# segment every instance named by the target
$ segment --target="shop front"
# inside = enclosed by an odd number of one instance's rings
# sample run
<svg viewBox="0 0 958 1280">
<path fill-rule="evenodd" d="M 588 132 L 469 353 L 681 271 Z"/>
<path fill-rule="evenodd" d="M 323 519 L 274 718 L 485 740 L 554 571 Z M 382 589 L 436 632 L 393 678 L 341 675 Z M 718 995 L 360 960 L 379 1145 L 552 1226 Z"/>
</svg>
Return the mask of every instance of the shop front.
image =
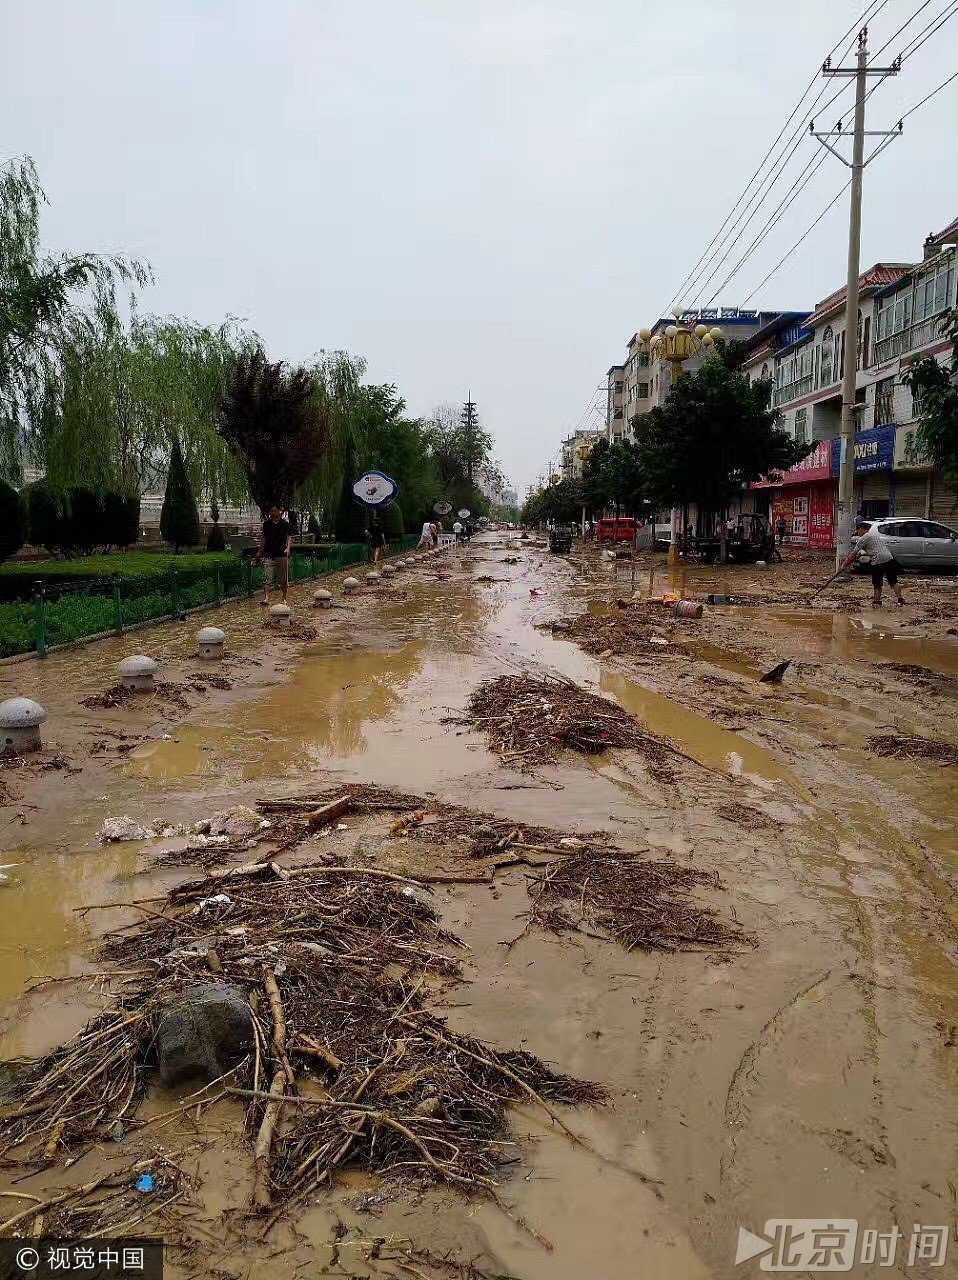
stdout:
<svg viewBox="0 0 958 1280">
<path fill-rule="evenodd" d="M 895 424 L 891 423 L 856 432 L 854 449 L 855 511 L 868 519 L 880 519 L 894 513 L 892 474 L 895 456 Z M 840 468 L 840 441 L 834 441 L 832 451 L 832 474 L 837 478 Z"/>
<path fill-rule="evenodd" d="M 767 501 L 770 521 L 777 540 L 781 538 L 785 545 L 826 548 L 834 546 L 836 484 L 832 478 L 832 441 L 818 443 L 807 457 L 784 473 L 778 481 L 763 480 L 750 487 L 755 494 L 756 510 Z"/>
</svg>

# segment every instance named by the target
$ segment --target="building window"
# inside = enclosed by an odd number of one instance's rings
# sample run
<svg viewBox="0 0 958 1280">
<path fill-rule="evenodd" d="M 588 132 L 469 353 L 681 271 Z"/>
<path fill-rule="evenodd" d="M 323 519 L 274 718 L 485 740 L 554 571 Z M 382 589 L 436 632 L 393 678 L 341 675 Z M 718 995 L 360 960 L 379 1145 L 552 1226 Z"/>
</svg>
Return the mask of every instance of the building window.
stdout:
<svg viewBox="0 0 958 1280">
<path fill-rule="evenodd" d="M 862 336 L 860 350 L 860 368 L 867 368 L 870 363 L 870 354 L 871 316 L 865 317 L 862 329 Z"/>
<path fill-rule="evenodd" d="M 637 384 L 637 393 L 639 399 L 649 399 L 649 382 L 641 382 Z"/>
<path fill-rule="evenodd" d="M 875 426 L 885 425 L 894 422 L 894 399 L 895 377 L 889 377 L 876 382 L 874 422 Z"/>
<path fill-rule="evenodd" d="M 615 408 L 613 416 L 615 420 L 621 420 L 623 417 L 623 408 Z"/>
<path fill-rule="evenodd" d="M 623 392 L 624 384 L 622 380 L 618 380 L 613 383 L 613 395 L 621 395 Z"/>
<path fill-rule="evenodd" d="M 769 376 L 769 367 L 767 362 L 763 364 L 760 376 L 762 380 L 767 380 Z"/>
<path fill-rule="evenodd" d="M 645 351 L 640 351 L 638 358 L 638 364 L 640 368 L 649 368 L 649 354 Z"/>
<path fill-rule="evenodd" d="M 832 327 L 828 326 L 824 331 L 820 346 L 820 386 L 828 386 L 832 383 L 833 354 L 833 347 L 834 337 Z"/>
<path fill-rule="evenodd" d="M 794 430 L 794 437 L 797 444 L 807 444 L 807 408 L 803 407 L 795 411 Z"/>
</svg>

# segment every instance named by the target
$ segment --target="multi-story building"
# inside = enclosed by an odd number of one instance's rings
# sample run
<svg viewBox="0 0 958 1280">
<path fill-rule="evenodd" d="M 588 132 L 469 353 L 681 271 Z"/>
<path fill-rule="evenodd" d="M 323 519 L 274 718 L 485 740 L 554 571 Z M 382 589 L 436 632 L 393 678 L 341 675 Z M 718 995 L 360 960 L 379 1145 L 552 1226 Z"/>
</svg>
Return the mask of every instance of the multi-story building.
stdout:
<svg viewBox="0 0 958 1280">
<path fill-rule="evenodd" d="M 607 372 L 607 391 L 606 434 L 610 441 L 620 440 L 630 432 L 625 410 L 626 406 L 625 383 L 626 365 L 612 365 Z"/>
<path fill-rule="evenodd" d="M 859 277 L 860 299 L 854 353 L 856 364 L 855 510 L 871 519 L 894 514 L 920 515 L 937 520 L 955 520 L 956 496 L 916 449 L 916 407 L 900 376 L 909 363 L 921 354 L 944 355 L 950 347 L 940 336 L 940 319 L 958 300 L 958 223 L 957 219 L 943 231 L 927 237 L 922 263 L 877 263 Z M 793 313 L 765 327 L 752 340 L 747 370 L 751 378 L 770 377 L 774 384 L 773 401 L 787 430 L 801 442 L 819 442 L 809 456 L 774 483 L 765 481 L 754 486 L 742 505 L 768 513 L 774 525 L 784 519 L 789 543 L 831 548 L 834 544 L 840 449 L 842 386 L 847 349 L 844 319 L 845 288 L 834 292 L 809 314 Z"/>
<path fill-rule="evenodd" d="M 579 429 L 563 440 L 562 445 L 560 470 L 562 479 L 581 479 L 584 463 L 593 445 L 607 433 L 600 429 Z"/>
<path fill-rule="evenodd" d="M 672 369 L 667 360 L 653 358 L 648 347 L 635 332 L 628 343 L 625 363 L 611 366 L 608 372 L 606 435 L 612 441 L 630 436 L 632 420 L 641 416 L 655 406 L 663 403 L 671 388 Z M 699 324 L 721 327 L 727 338 L 747 341 L 778 313 L 753 311 L 736 308 L 712 308 L 685 313 L 680 323 L 693 328 Z M 651 331 L 652 336 L 674 322 L 673 316 L 657 320 Z M 685 363 L 684 369 L 693 373 L 701 364 L 703 356 L 697 355 Z"/>
</svg>

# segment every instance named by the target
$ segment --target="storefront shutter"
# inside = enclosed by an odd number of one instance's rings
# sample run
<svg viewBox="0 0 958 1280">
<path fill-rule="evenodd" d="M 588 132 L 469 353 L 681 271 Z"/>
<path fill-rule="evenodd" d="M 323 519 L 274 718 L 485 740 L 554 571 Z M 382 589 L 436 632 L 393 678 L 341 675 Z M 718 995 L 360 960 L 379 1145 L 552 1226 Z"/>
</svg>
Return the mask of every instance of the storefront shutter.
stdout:
<svg viewBox="0 0 958 1280">
<path fill-rule="evenodd" d="M 931 519 L 954 526 L 958 520 L 958 494 L 936 473 L 933 478 L 932 484 Z"/>
<path fill-rule="evenodd" d="M 862 476 L 862 497 L 863 501 L 888 499 L 890 492 L 890 472 L 884 471 L 878 471 Z"/>
<path fill-rule="evenodd" d="M 899 516 L 925 517 L 928 482 L 927 474 L 922 473 L 914 475 L 895 475 L 894 480 L 894 515 Z"/>
</svg>

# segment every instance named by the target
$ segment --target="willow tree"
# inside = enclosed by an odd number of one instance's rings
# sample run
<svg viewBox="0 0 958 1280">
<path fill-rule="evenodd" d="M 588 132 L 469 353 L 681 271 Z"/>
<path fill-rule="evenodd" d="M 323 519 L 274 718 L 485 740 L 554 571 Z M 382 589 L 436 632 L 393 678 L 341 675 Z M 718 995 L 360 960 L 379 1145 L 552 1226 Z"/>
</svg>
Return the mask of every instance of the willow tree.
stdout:
<svg viewBox="0 0 958 1280">
<path fill-rule="evenodd" d="M 133 493 L 160 488 L 174 441 L 181 447 L 193 490 L 216 499 L 242 501 L 247 495 L 246 479 L 217 430 L 219 406 L 239 353 L 253 349 L 257 340 L 230 321 L 220 327 L 203 327 L 175 318 L 142 318 L 134 311 L 129 324 L 124 324 L 108 304 L 96 306 L 87 323 L 74 325 L 62 345 L 61 377 L 48 402 L 49 427 L 43 434 L 36 458 L 56 488 L 76 484 Z"/>
<path fill-rule="evenodd" d="M 122 256 L 104 257 L 93 254 L 45 253 L 40 246 L 40 212 L 46 200 L 32 160 L 23 157 L 0 166 L 0 473 L 18 481 L 22 478 L 23 459 L 45 454 L 48 435 L 57 426 L 54 410 L 61 381 L 64 344 L 85 326 L 94 324 L 93 309 L 113 309 L 118 284 L 145 284 L 150 274 L 145 266 Z"/>
<path fill-rule="evenodd" d="M 312 368 L 314 379 L 314 395 L 329 424 L 329 443 L 314 474 L 301 491 L 301 498 L 307 506 L 318 509 L 323 514 L 323 523 L 329 527 L 335 522 L 345 485 L 352 483 L 358 473 L 359 460 L 365 456 L 367 444 L 367 424 L 361 410 L 361 380 L 366 368 L 364 361 L 343 351 L 323 352 Z"/>
</svg>

